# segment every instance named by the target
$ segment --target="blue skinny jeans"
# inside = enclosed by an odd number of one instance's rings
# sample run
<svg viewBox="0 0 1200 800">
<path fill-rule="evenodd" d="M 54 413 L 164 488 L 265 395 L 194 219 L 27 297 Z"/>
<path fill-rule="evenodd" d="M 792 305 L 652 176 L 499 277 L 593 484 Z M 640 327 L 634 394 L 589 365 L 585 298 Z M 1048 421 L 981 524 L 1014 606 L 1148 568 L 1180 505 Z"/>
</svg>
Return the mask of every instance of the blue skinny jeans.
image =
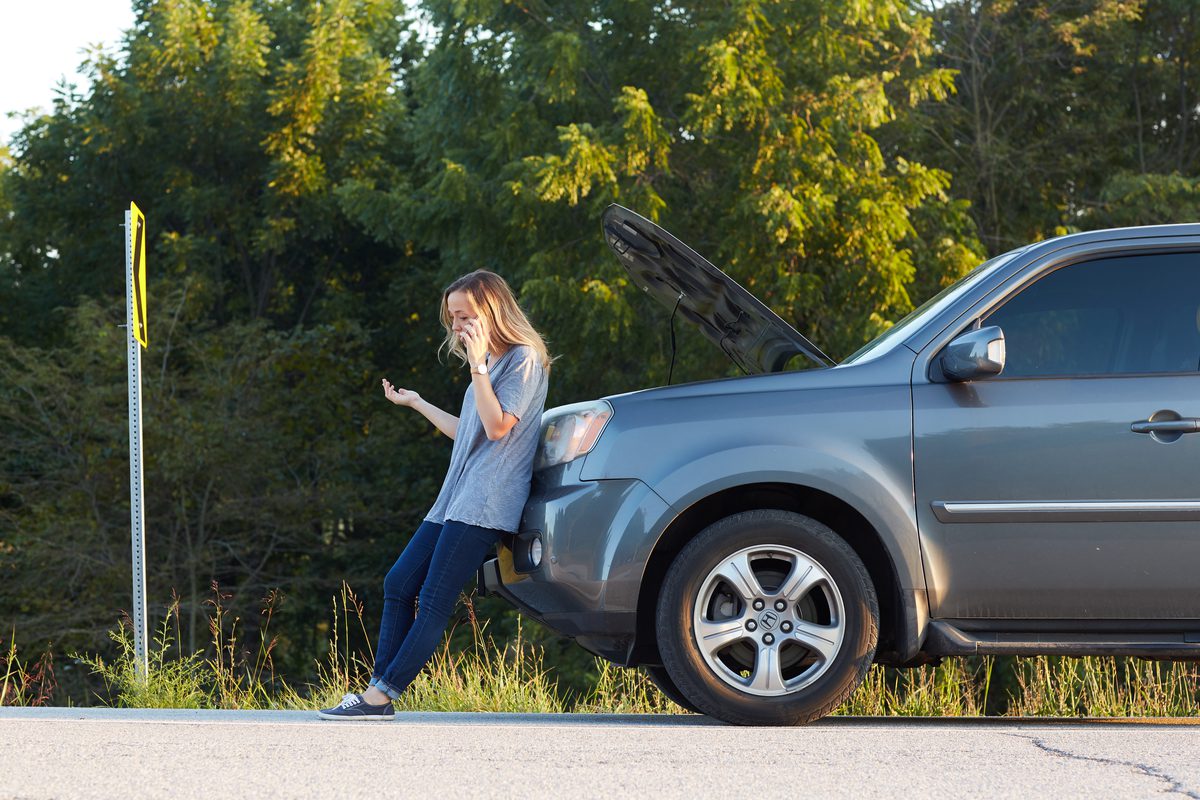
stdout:
<svg viewBox="0 0 1200 800">
<path fill-rule="evenodd" d="M 439 525 L 427 520 L 422 522 L 384 580 L 384 605 L 371 683 L 393 699 L 398 698 L 424 667 L 440 642 L 462 587 L 475 572 L 499 539 L 500 531 L 451 520 Z"/>
</svg>

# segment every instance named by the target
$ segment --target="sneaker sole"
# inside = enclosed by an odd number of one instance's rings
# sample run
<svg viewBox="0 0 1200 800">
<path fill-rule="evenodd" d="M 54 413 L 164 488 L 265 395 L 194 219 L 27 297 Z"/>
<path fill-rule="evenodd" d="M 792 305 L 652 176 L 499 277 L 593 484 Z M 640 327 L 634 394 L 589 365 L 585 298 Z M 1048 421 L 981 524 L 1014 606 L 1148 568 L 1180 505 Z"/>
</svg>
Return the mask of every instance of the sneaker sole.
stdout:
<svg viewBox="0 0 1200 800">
<path fill-rule="evenodd" d="M 329 714 L 324 712 L 318 711 L 319 718 L 327 720 L 342 721 L 391 721 L 395 719 L 395 715 L 385 716 L 369 716 L 365 715 L 359 716 L 349 716 Z"/>
</svg>

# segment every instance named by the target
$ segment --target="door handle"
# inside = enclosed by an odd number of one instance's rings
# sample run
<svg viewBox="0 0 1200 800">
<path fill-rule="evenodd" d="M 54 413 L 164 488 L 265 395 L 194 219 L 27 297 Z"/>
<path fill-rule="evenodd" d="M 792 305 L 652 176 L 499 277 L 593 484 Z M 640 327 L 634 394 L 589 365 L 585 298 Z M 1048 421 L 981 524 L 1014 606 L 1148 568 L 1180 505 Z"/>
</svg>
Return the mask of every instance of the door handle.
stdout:
<svg viewBox="0 0 1200 800">
<path fill-rule="evenodd" d="M 1151 434 L 1156 433 L 1172 433 L 1179 434 L 1200 432 L 1200 418 L 1181 418 L 1180 419 L 1136 421 L 1131 424 L 1131 431 L 1135 433 Z"/>
</svg>

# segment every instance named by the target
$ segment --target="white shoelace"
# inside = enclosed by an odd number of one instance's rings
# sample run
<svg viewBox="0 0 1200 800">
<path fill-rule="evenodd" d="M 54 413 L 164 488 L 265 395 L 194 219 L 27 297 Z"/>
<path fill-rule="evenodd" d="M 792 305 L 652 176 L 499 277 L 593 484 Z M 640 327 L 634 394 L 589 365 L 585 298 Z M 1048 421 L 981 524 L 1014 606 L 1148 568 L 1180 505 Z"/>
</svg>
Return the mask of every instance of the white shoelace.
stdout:
<svg viewBox="0 0 1200 800">
<path fill-rule="evenodd" d="M 352 693 L 347 693 L 342 699 L 339 705 L 340 708 L 349 709 L 363 702 L 361 697 L 359 695 Z"/>
</svg>

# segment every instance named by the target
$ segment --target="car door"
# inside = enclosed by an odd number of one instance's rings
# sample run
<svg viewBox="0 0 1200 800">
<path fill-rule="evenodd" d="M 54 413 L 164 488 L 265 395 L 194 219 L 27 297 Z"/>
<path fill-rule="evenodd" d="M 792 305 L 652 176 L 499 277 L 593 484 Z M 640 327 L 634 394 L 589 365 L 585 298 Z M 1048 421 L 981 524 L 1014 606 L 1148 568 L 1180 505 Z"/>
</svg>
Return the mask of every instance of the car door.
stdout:
<svg viewBox="0 0 1200 800">
<path fill-rule="evenodd" d="M 1200 619 L 1200 431 L 1200 255 L 1188 251 L 1120 255 L 1041 267 L 1014 279 L 1015 286 L 999 290 L 982 313 L 958 326 L 998 326 L 1004 331 L 1007 355 L 1002 375 L 959 384 L 937 379 L 936 357 L 950 337 L 939 338 L 916 363 L 932 367 L 927 375 L 914 371 L 914 468 L 916 508 L 933 616 L 954 619 Z"/>
</svg>

